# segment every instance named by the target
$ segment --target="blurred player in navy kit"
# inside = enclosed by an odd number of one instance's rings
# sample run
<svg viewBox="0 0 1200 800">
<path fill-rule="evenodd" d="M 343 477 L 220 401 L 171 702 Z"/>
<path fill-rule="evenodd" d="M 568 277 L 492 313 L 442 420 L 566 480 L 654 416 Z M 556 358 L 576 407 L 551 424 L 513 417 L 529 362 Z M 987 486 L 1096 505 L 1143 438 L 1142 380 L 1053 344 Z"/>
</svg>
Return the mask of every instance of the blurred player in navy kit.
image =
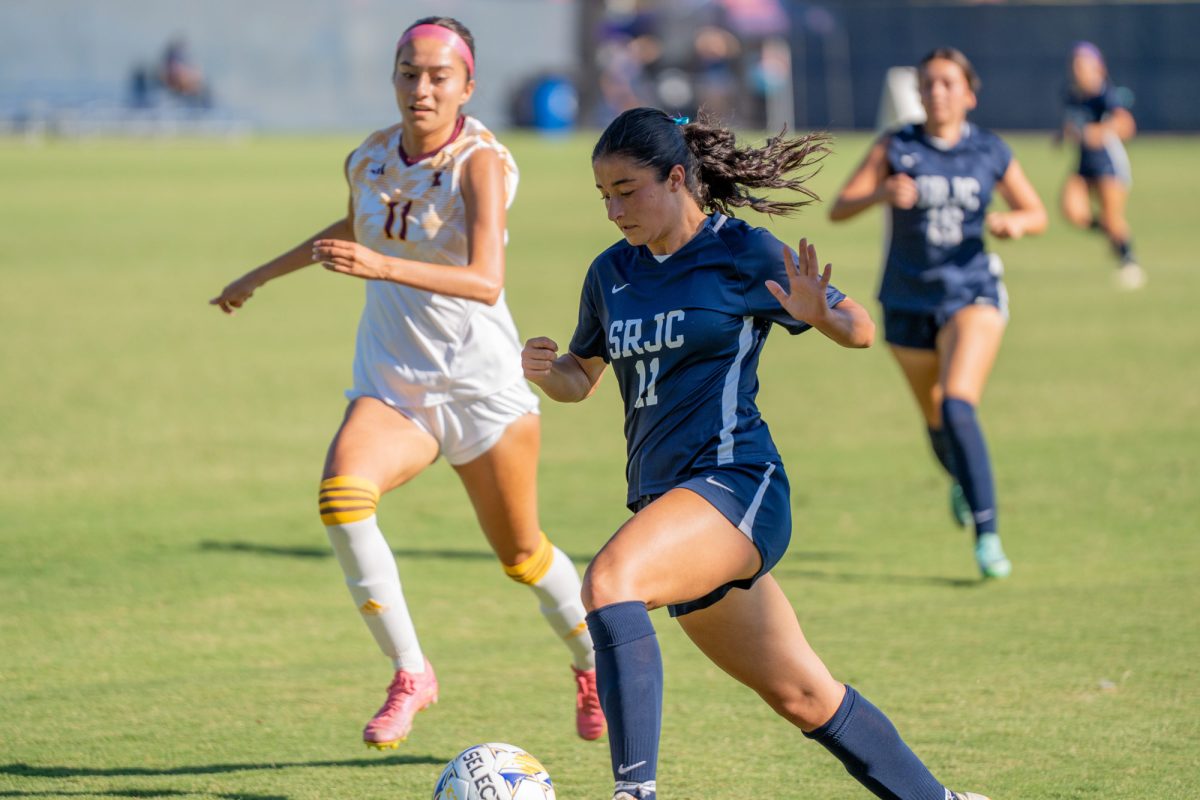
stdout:
<svg viewBox="0 0 1200 800">
<path fill-rule="evenodd" d="M 1068 176 L 1062 190 L 1061 203 L 1063 212 L 1069 222 L 1077 227 L 1099 230 L 1106 235 L 1119 261 L 1117 280 L 1121 288 L 1136 289 L 1145 284 L 1145 274 L 1132 252 L 1130 229 L 1125 216 L 1126 203 L 1132 180 L 1130 165 L 1123 143 L 1136 135 L 1136 122 L 1119 95 L 1110 84 L 1104 59 L 1099 49 L 1089 42 L 1079 42 L 1073 47 L 1070 65 L 1070 86 L 1066 94 L 1062 137 L 1079 145 L 1079 158 L 1076 172 Z M 1099 215 L 1093 212 L 1092 197 L 1097 201 Z"/>
<path fill-rule="evenodd" d="M 975 523 L 975 557 L 982 576 L 1002 579 L 1012 572 L 997 532 L 995 493 L 989 456 L 976 411 L 1000 345 L 1008 314 L 1000 260 L 984 249 L 984 230 L 996 237 L 1013 239 L 1043 231 L 1046 225 L 1044 206 L 1007 146 L 999 137 L 966 121 L 967 113 L 975 107 L 979 81 L 967 57 L 952 48 L 939 48 L 924 58 L 919 65 L 919 89 L 928 120 L 882 135 L 842 189 L 829 215 L 835 221 L 847 220 L 879 202 L 888 206 L 890 238 L 879 296 L 884 312 L 885 338 L 908 381 L 924 417 L 934 452 L 952 480 L 951 503 L 960 524 Z M 987 212 L 993 191 L 999 192 L 1011 209 L 1006 212 Z"/>
<path fill-rule="evenodd" d="M 739 148 L 728 130 L 643 107 L 624 112 L 606 128 L 593 152 L 593 171 L 608 214 L 625 238 L 595 258 L 585 276 L 577 326 L 566 354 L 548 337 L 529 339 L 522 354 L 525 375 L 555 401 L 576 402 L 590 396 L 610 363 L 625 405 L 628 460 L 628 506 L 634 513 L 594 558 L 584 579 L 583 597 L 596 650 L 598 687 L 608 724 L 615 800 L 655 799 L 663 685 L 661 654 L 648 610 L 666 605 L 690 638 L 714 663 L 758 693 L 775 711 L 833 752 L 855 778 L 880 797 L 925 800 L 980 797 L 949 793 L 907 747 L 888 718 L 853 689 L 835 680 L 804 638 L 795 611 L 769 572 L 783 555 L 791 535 L 790 489 L 782 461 L 756 406 L 758 358 L 773 323 L 794 334 L 813 328 L 845 347 L 867 347 L 875 328 L 864 308 L 830 285 L 831 266 L 820 267 L 815 249 L 802 239 L 798 255 L 765 230 L 729 217 L 732 208 L 746 206 L 765 213 L 788 213 L 816 198 L 793 173 L 811 168 L 825 153 L 825 137 L 775 138 L 761 148 Z M 804 196 L 793 202 L 752 197 L 747 189 L 794 189 Z"/>
</svg>

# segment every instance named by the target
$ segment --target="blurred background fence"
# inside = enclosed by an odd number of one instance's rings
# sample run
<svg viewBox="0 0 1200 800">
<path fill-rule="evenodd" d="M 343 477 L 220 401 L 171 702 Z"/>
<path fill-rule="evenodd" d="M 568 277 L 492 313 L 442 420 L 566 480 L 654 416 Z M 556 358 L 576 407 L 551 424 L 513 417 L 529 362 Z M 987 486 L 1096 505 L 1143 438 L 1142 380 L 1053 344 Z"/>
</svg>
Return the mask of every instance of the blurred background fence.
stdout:
<svg viewBox="0 0 1200 800">
<path fill-rule="evenodd" d="M 702 107 L 744 127 L 866 129 L 876 126 L 884 75 L 890 66 L 910 64 L 936 45 L 956 45 L 973 59 L 985 81 L 977 122 L 996 128 L 1046 129 L 1058 126 L 1068 47 L 1078 39 L 1092 40 L 1105 52 L 1115 83 L 1129 91 L 1142 130 L 1200 130 L 1200 107 L 1192 89 L 1200 78 L 1200 2 L 950 2 L 946 0 L 436 0 L 158 0 L 5 0 L 0 3 L 0 127 L 30 133 L 313 131 L 365 130 L 389 124 L 396 116 L 389 75 L 395 39 L 419 15 L 442 14 L 458 17 L 477 34 L 479 81 L 471 111 L 496 127 L 517 124 L 553 131 L 602 124 L 629 104 L 653 104 L 689 116 Z"/>
</svg>

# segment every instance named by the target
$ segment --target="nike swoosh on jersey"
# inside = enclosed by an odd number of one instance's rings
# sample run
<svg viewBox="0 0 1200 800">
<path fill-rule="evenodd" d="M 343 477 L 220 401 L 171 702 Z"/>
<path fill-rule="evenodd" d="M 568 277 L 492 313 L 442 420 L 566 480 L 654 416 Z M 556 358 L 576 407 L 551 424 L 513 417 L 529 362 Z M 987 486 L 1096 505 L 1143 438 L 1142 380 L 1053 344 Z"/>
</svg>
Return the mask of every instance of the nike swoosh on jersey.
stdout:
<svg viewBox="0 0 1200 800">
<path fill-rule="evenodd" d="M 620 286 L 611 286 L 611 294 L 615 294 L 621 291 L 626 288 L 631 284 L 627 283 Z"/>
</svg>

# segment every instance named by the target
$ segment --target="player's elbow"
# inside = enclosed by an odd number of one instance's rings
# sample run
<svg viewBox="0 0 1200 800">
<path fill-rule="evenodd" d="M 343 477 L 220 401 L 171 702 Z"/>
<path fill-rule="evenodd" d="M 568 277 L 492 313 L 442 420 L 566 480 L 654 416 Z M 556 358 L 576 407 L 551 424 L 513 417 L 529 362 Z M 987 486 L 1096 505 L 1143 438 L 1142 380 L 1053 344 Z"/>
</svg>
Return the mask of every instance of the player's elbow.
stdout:
<svg viewBox="0 0 1200 800">
<path fill-rule="evenodd" d="M 852 327 L 847 341 L 844 346 L 851 348 L 860 349 L 869 348 L 874 343 L 876 327 L 873 321 L 867 316 L 860 320 L 856 320 Z"/>
<path fill-rule="evenodd" d="M 485 279 L 477 286 L 472 299 L 489 306 L 495 306 L 499 301 L 503 292 L 503 286 L 502 282 Z"/>
<path fill-rule="evenodd" d="M 1025 235 L 1038 235 L 1044 232 L 1048 225 L 1048 216 L 1044 207 L 1039 206 L 1029 214 L 1025 230 Z"/>
<path fill-rule="evenodd" d="M 850 298 L 846 298 L 836 307 L 836 313 L 840 316 L 842 321 L 838 326 L 838 334 L 831 337 L 840 345 L 847 348 L 862 349 L 870 347 L 874 342 L 876 326 L 870 315 L 866 309 Z"/>
<path fill-rule="evenodd" d="M 486 259 L 468 264 L 467 273 L 470 277 L 471 299 L 475 300 L 489 306 L 494 306 L 499 302 L 502 296 L 504 287 L 504 264 L 503 260 Z"/>
</svg>

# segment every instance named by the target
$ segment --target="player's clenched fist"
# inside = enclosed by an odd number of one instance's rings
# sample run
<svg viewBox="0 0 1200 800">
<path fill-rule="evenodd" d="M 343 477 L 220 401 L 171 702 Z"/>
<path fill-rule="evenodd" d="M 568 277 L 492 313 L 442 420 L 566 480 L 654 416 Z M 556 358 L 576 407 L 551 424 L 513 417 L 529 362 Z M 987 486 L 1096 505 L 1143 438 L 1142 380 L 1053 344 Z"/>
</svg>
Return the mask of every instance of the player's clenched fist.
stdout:
<svg viewBox="0 0 1200 800">
<path fill-rule="evenodd" d="M 909 175 L 901 173 L 889 176 L 884 180 L 882 188 L 884 199 L 892 206 L 902 209 L 910 209 L 915 206 L 919 198 L 919 192 L 916 182 Z"/>
<path fill-rule="evenodd" d="M 535 337 L 527 341 L 522 352 L 522 365 L 525 377 L 535 383 L 549 375 L 558 355 L 558 344 L 553 340 L 547 337 Z"/>
</svg>

